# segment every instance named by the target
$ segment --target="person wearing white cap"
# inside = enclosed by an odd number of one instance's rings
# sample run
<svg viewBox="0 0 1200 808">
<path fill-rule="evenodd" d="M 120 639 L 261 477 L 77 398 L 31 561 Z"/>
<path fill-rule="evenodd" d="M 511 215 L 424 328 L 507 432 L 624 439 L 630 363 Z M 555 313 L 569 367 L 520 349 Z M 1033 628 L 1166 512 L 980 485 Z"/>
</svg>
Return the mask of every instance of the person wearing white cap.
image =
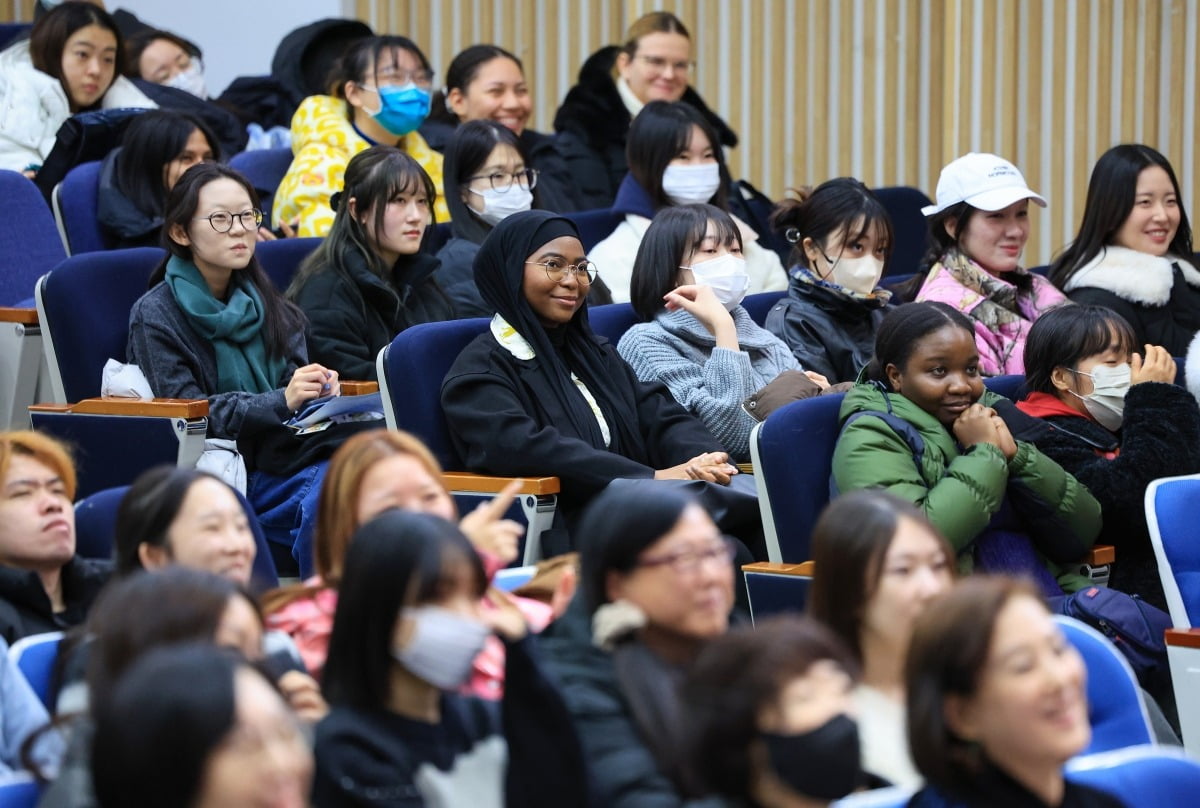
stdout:
<svg viewBox="0 0 1200 808">
<path fill-rule="evenodd" d="M 1024 374 L 1024 344 L 1030 326 L 1044 311 L 1067 301 L 1064 295 L 1046 280 L 1021 267 L 1021 255 L 1029 234 L 1028 208 L 1030 200 L 1045 208 L 1047 201 L 1028 187 L 1021 172 L 1010 162 L 992 153 L 968 153 L 943 167 L 936 190 L 936 204 L 925 207 L 922 212 L 929 218 L 934 247 L 928 258 L 930 265 L 924 277 L 913 281 L 920 284 L 914 300 L 944 302 L 964 313 L 974 323 L 981 371 L 984 375 Z"/>
</svg>

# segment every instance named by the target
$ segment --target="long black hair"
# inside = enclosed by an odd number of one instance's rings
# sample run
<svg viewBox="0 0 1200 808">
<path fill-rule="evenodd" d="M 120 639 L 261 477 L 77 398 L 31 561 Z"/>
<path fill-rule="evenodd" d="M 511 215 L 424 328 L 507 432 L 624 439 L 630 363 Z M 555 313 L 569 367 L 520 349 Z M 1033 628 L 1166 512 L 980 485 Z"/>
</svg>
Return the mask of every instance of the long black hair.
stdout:
<svg viewBox="0 0 1200 808">
<path fill-rule="evenodd" d="M 130 120 L 122 139 L 122 150 L 117 159 L 115 179 L 117 187 L 139 211 L 151 218 L 160 218 L 166 205 L 167 189 L 165 183 L 166 166 L 180 156 L 193 132 L 198 131 L 204 136 L 214 161 L 221 161 L 219 141 L 208 125 L 191 113 L 161 109 L 144 112 Z"/>
<path fill-rule="evenodd" d="M 477 175 L 496 146 L 503 144 L 510 145 L 524 163 L 524 158 L 516 135 L 505 126 L 490 120 L 474 120 L 462 124 L 457 127 L 444 152 L 443 183 L 444 196 L 450 213 L 452 230 L 455 236 L 480 244 L 493 227 L 481 219 L 463 198 L 471 177 Z M 535 203 L 537 191 L 534 187 Z"/>
<path fill-rule="evenodd" d="M 470 84 L 474 82 L 481 68 L 486 64 L 496 59 L 506 59 L 512 61 L 524 76 L 524 69 L 521 60 L 508 50 L 493 44 L 474 44 L 459 52 L 450 63 L 446 71 L 445 85 L 432 96 L 430 113 L 427 120 L 457 126 L 461 121 L 457 115 L 449 109 L 447 99 L 449 91 L 457 89 L 465 95 Z"/>
<path fill-rule="evenodd" d="M 1107 351 L 1115 340 L 1127 354 L 1133 352 L 1136 342 L 1133 329 L 1125 318 L 1107 307 L 1090 305 L 1060 305 L 1046 312 L 1035 321 L 1027 336 L 1024 357 L 1027 390 L 1055 395 L 1056 391 L 1051 378 L 1056 367 L 1076 368 L 1081 360 Z"/>
<path fill-rule="evenodd" d="M 684 102 L 653 101 L 645 105 L 633 120 L 627 136 L 626 154 L 630 174 L 647 193 L 656 210 L 674 205 L 662 188 L 663 175 L 668 165 L 682 152 L 686 151 L 692 139 L 693 126 L 699 127 L 708 140 L 718 165 L 720 184 L 716 192 L 708 202 L 724 210 L 729 210 L 728 189 L 731 181 L 724 157 L 720 136 L 709 120 L 694 107 Z"/>
<path fill-rule="evenodd" d="M 789 265 L 812 268 L 803 247 L 804 239 L 811 238 L 823 251 L 834 237 L 844 245 L 864 238 L 874 230 L 885 243 L 886 259 L 890 259 L 894 244 L 892 223 L 886 209 L 864 183 L 852 177 L 839 177 L 822 183 L 814 189 L 802 188 L 795 191 L 796 197 L 781 200 L 771 212 L 769 222 L 773 230 L 782 234 L 793 246 L 789 258 Z"/>
</svg>

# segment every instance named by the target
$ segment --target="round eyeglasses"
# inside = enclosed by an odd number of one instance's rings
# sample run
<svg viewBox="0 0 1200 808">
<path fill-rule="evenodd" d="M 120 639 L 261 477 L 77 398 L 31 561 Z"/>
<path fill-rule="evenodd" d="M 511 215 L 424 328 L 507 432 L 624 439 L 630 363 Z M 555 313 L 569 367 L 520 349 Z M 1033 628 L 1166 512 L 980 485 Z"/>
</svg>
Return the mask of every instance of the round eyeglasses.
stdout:
<svg viewBox="0 0 1200 808">
<path fill-rule="evenodd" d="M 580 261 L 576 264 L 567 264 L 557 259 L 551 258 L 541 262 L 527 261 L 526 264 L 542 266 L 548 278 L 555 283 L 561 282 L 567 276 L 568 272 L 572 273 L 579 283 L 586 285 L 591 283 L 598 275 L 598 269 L 595 264 L 587 260 Z"/>
<path fill-rule="evenodd" d="M 467 178 L 471 181 L 483 179 L 489 180 L 492 189 L 503 194 L 510 190 L 514 183 L 528 190 L 536 187 L 539 170 L 531 168 L 527 168 L 520 171 L 510 173 L 498 171 L 490 174 L 474 176 Z"/>
<path fill-rule="evenodd" d="M 231 231 L 235 220 L 239 221 L 246 231 L 255 230 L 263 221 L 263 212 L 258 209 L 249 209 L 236 214 L 223 211 L 216 212 L 204 217 L 194 217 L 195 220 L 207 220 L 214 231 L 221 233 L 227 233 Z"/>
</svg>

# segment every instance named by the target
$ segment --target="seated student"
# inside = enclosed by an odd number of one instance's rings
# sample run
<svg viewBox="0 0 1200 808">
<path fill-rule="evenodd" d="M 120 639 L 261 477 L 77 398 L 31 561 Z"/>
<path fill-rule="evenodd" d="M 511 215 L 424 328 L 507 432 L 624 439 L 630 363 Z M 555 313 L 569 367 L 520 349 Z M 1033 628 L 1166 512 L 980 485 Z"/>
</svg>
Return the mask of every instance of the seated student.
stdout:
<svg viewBox="0 0 1200 808">
<path fill-rule="evenodd" d="M 949 590 L 954 578 L 954 552 L 919 510 L 910 503 L 881 490 L 863 490 L 841 495 L 826 507 L 813 530 L 812 553 L 816 571 L 806 607 L 810 615 L 832 629 L 851 651 L 863 676 L 854 693 L 863 769 L 896 785 L 915 790 L 922 783 L 910 757 L 906 734 L 904 665 L 914 621 L 936 597 Z"/>
<path fill-rule="evenodd" d="M 301 729 L 274 688 L 255 667 L 234 655 L 201 644 L 162 648 L 137 661 L 116 685 L 111 698 L 97 717 L 94 747 L 96 797 L 100 808 L 142 805 L 269 805 L 278 808 L 300 808 L 307 805 L 314 761 Z"/>
<path fill-rule="evenodd" d="M 652 219 L 663 209 L 674 205 L 708 203 L 729 212 L 731 182 L 716 131 L 701 113 L 687 104 L 654 101 L 647 104 L 633 121 L 628 134 L 629 173 L 622 182 L 611 210 L 626 216 L 613 232 L 590 251 L 591 256 L 603 270 L 614 302 L 630 301 L 630 283 L 637 250 Z M 747 294 L 787 289 L 787 278 L 778 254 L 759 243 L 759 235 L 735 215 L 741 235 L 747 271 Z"/>
<path fill-rule="evenodd" d="M 290 552 L 298 535 L 310 534 L 321 473 L 333 443 L 297 443 L 282 423 L 309 400 L 340 393 L 337 372 L 306 360 L 303 313 L 277 292 L 255 258 L 255 228 L 262 222 L 252 185 L 239 173 L 218 164 L 202 163 L 187 170 L 169 194 L 163 223 L 169 254 L 150 277 L 150 289 L 131 309 L 127 350 L 128 361 L 140 366 L 156 396 L 174 398 L 205 398 L 209 400 L 208 437 L 237 440 L 251 467 L 247 495 L 269 539 Z"/>
<path fill-rule="evenodd" d="M 356 529 L 389 507 L 430 514 L 457 521 L 456 504 L 444 487 L 441 469 L 425 445 L 408 433 L 379 429 L 352 436 L 333 455 L 322 489 L 312 550 L 317 574 L 298 586 L 285 587 L 264 598 L 269 626 L 293 637 L 309 670 L 319 675 L 325 663 L 347 550 Z M 458 524 L 482 560 L 488 579 L 516 558 L 522 526 L 501 517 L 514 498 L 510 489 L 463 517 Z M 482 698 L 499 699 L 503 684 L 504 663 L 503 646 L 490 640 L 475 661 L 467 691 Z M 535 632 L 544 628 L 553 616 L 550 606 L 523 598 L 514 599 Z M 489 594 L 480 601 L 483 609 L 495 608 Z"/>
<path fill-rule="evenodd" d="M 859 761 L 860 729 L 867 717 L 854 706 L 854 664 L 841 643 L 827 628 L 810 619 L 780 616 L 758 622 L 754 627 L 739 627 L 711 640 L 699 653 L 683 684 L 682 699 L 692 736 L 691 764 L 703 790 L 762 808 L 795 808 L 799 806 L 826 806 L 869 783 Z"/>
<path fill-rule="evenodd" d="M 580 70 L 578 83 L 571 88 L 555 116 L 554 127 L 558 135 L 558 146 L 567 162 L 581 209 L 610 208 L 627 171 L 626 144 L 631 122 L 650 101 L 685 101 L 699 112 L 716 134 L 712 142 L 730 148 L 738 145 L 738 137 L 718 115 L 709 109 L 689 82 L 694 75 L 693 48 L 688 31 L 678 17 L 668 11 L 654 11 L 636 19 L 628 29 L 623 46 L 608 45 L 589 57 Z"/>
<path fill-rule="evenodd" d="M 338 209 L 327 237 L 305 260 L 286 294 L 309 317 L 308 346 L 312 360 L 338 370 L 345 378 L 376 380 L 376 355 L 401 331 L 415 324 L 454 318 L 454 306 L 436 281 L 437 259 L 419 249 L 432 220 L 431 205 L 437 194 L 432 181 L 418 163 L 398 148 L 376 145 L 354 156 L 346 167 L 344 188 L 331 200 Z"/>
<path fill-rule="evenodd" d="M 87 2 L 65 2 L 38 18 L 27 41 L 16 42 L 0 54 L 0 168 L 35 174 L 56 143 L 57 132 L 66 119 L 79 111 L 128 107 L 152 108 L 156 105 L 117 71 L 123 59 L 121 34 L 111 16 L 101 7 Z"/>
<path fill-rule="evenodd" d="M 10 643 L 25 636 L 54 631 L 60 631 L 83 622 L 95 598 L 111 574 L 111 563 L 105 560 L 85 559 L 75 555 L 75 517 L 73 505 L 76 483 L 75 468 L 65 446 L 54 439 L 33 431 L 0 432 L 0 623 L 0 637 Z"/>
<path fill-rule="evenodd" d="M 680 205 L 662 211 L 649 226 L 636 255 L 631 286 L 631 303 L 644 322 L 632 326 L 621 338 L 617 350 L 644 383 L 664 382 L 674 398 L 703 422 L 735 461 L 749 461 L 749 434 L 757 421 L 742 406 L 746 399 L 776 379 L 782 372 L 803 370 L 784 342 L 757 324 L 740 304 L 746 292 L 747 276 L 740 231 L 730 215 L 710 204 Z M 828 387 L 824 376 L 808 373 L 815 386 Z"/>
<path fill-rule="evenodd" d="M 1011 163 L 993 154 L 970 153 L 947 164 L 939 178 L 936 203 L 922 210 L 928 218 L 934 247 L 927 257 L 928 270 L 908 284 L 905 299 L 946 303 L 968 316 L 974 325 L 983 375 L 1022 374 L 1025 341 L 1030 327 L 1042 313 L 1066 299 L 1053 284 L 1021 267 L 1020 258 L 1029 234 L 1028 208 L 1030 200 L 1045 208 L 1045 200 L 1028 188 L 1019 170 Z"/>
<path fill-rule="evenodd" d="M 965 315 L 944 303 L 914 303 L 897 307 L 885 317 L 877 335 L 875 357 L 853 389 L 847 393 L 840 412 L 842 427 L 832 462 L 832 477 L 840 492 L 879 487 L 917 506 L 958 553 L 960 571 L 967 572 L 976 564 L 985 571 L 1016 570 L 1034 577 L 1047 595 L 1072 592 L 1091 584 L 1075 571 L 1100 530 L 1100 505 L 1087 489 L 1031 443 L 1014 437 L 1013 429 L 1023 436 L 1028 419 L 1003 397 L 985 390 L 973 324 Z"/>
<path fill-rule="evenodd" d="M 382 794 L 397 804 L 563 806 L 588 805 L 586 764 L 562 699 L 537 662 L 534 642 L 517 607 L 498 597 L 496 610 L 483 612 L 477 606 L 488 584 L 482 565 L 466 537 L 449 522 L 431 515 L 392 510 L 382 513 L 356 531 L 345 558 L 344 577 L 323 677 L 324 690 L 333 710 L 316 728 L 316 775 L 312 803 L 319 808 L 376 802 Z M 506 642 L 505 694 L 501 704 L 456 694 L 470 675 L 473 661 L 493 630 Z"/>
<path fill-rule="evenodd" d="M 893 245 L 892 225 L 886 210 L 862 182 L 848 177 L 825 181 L 814 190 L 801 189 L 798 199 L 785 199 L 777 205 L 771 216 L 771 225 L 793 243 L 788 295 L 769 311 L 765 324 L 767 329 L 788 344 L 798 361 L 807 369 L 825 376 L 831 383 L 854 381 L 873 355 L 875 336 L 892 294 L 878 285 Z"/>
<path fill-rule="evenodd" d="M 561 687 L 591 768 L 594 791 L 592 804 L 616 808 L 658 805 L 683 806 L 692 766 L 687 756 L 689 729 L 677 689 L 705 643 L 726 632 L 734 599 L 734 546 L 697 502 L 683 492 L 650 484 L 605 491 L 590 505 L 580 525 L 581 592 L 564 617 L 552 625 L 542 640 L 550 667 Z"/>
<path fill-rule="evenodd" d="M 560 505 L 569 525 L 586 502 L 616 478 L 703 480 L 728 485 L 737 472 L 706 428 L 672 399 L 664 387 L 641 382 L 606 340 L 594 336 L 588 324 L 585 301 L 597 268 L 586 259 L 574 223 L 544 211 L 530 211 L 511 216 L 495 227 L 484 242 L 475 263 L 475 280 L 484 300 L 495 313 L 489 328 L 463 350 L 442 383 L 442 404 L 452 439 L 469 470 L 506 476 L 555 475 L 561 479 Z M 545 549 L 550 556 L 569 550 L 562 534 L 542 537 L 558 544 Z"/>
<path fill-rule="evenodd" d="M 1078 479 L 1101 503 L 1104 522 L 1098 541 L 1118 548 L 1109 583 L 1113 588 L 1137 595 L 1163 610 L 1167 608 L 1145 517 L 1144 495 L 1147 485 L 1156 478 L 1200 473 L 1200 409 L 1194 396 L 1174 383 L 1177 364 L 1162 346 L 1143 345 L 1144 354 L 1137 354 L 1133 329 L 1117 312 L 1100 306 L 1081 305 L 1058 308 L 1046 313 L 1031 329 L 1026 347 L 1026 387 L 1032 392 L 1016 406 L 1026 414 L 1041 418 L 1048 428 L 1033 438 L 1039 449 Z"/>
<path fill-rule="evenodd" d="M 555 135 L 534 131 L 526 126 L 533 109 L 533 102 L 520 58 L 495 44 L 475 44 L 458 53 L 447 68 L 444 87 L 433 95 L 430 114 L 420 131 L 431 147 L 444 153 L 458 125 L 472 121 L 489 120 L 504 126 L 518 138 L 517 149 L 523 162 L 538 172 L 540 207 L 560 213 L 581 209 L 576 197 L 576 182 L 557 148 Z M 447 190 L 447 203 L 452 197 Z M 452 210 L 452 219 L 458 215 Z"/>
<path fill-rule="evenodd" d="M 1084 661 L 1049 615 L 1036 590 L 1024 582 L 982 576 L 964 580 L 917 618 L 906 664 L 908 734 L 913 760 L 928 784 L 908 804 L 914 808 L 954 805 L 976 808 L 1001 805 L 1016 808 L 1120 808 L 1124 803 L 1100 791 L 1068 781 L 1063 775 L 1063 765 L 1089 745 L 1090 734 Z"/>
<path fill-rule="evenodd" d="M 329 95 L 313 95 L 302 102 L 291 121 L 293 162 L 274 195 L 272 222 L 298 222 L 297 236 L 325 236 L 332 226 L 335 214 L 329 203 L 334 193 L 343 188 L 346 166 L 354 155 L 374 145 L 394 145 L 418 162 L 431 179 L 439 195 L 433 202 L 434 216 L 442 222 L 450 217 L 441 194 L 443 160 L 416 131 L 429 112 L 433 70 L 417 45 L 403 36 L 365 36 L 349 45 L 329 74 Z"/>
<path fill-rule="evenodd" d="M 1200 273 L 1193 254 L 1192 233 L 1175 172 L 1165 155 L 1143 144 L 1123 144 L 1112 147 L 1100 157 L 1092 171 L 1079 234 L 1050 267 L 1049 277 L 1073 302 L 1108 307 L 1122 316 L 1133 329 L 1135 347 L 1148 344 L 1163 346 L 1172 356 L 1184 357 L 1200 327 Z"/>
</svg>

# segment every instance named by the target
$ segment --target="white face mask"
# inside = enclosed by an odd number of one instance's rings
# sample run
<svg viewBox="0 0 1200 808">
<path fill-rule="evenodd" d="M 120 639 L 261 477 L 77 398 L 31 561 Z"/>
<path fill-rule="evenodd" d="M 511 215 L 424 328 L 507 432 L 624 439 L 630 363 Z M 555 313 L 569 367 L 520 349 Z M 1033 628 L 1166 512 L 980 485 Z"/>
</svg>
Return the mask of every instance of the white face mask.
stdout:
<svg viewBox="0 0 1200 808">
<path fill-rule="evenodd" d="M 663 192 L 675 205 L 707 203 L 719 189 L 721 181 L 718 162 L 690 165 L 681 165 L 671 164 L 666 167 L 662 180 Z"/>
<path fill-rule="evenodd" d="M 515 183 L 506 191 L 498 191 L 492 188 L 487 188 L 482 191 L 467 188 L 471 192 L 483 198 L 483 211 L 474 211 L 482 220 L 493 226 L 509 216 L 516 213 L 530 210 L 533 202 L 533 196 L 531 190 Z"/>
<path fill-rule="evenodd" d="M 208 96 L 205 81 L 203 65 L 200 59 L 193 57 L 191 65 L 187 69 L 176 74 L 163 84 L 169 87 L 183 90 L 201 99 L 207 99 Z"/>
<path fill-rule="evenodd" d="M 479 620 L 469 619 L 439 606 L 422 606 L 402 610 L 401 615 L 413 621 L 414 627 L 411 637 L 405 647 L 393 650 L 393 657 L 412 674 L 442 690 L 454 690 L 462 686 L 470 675 L 474 659 L 479 654 L 491 632 L 490 628 Z"/>
<path fill-rule="evenodd" d="M 1131 385 L 1131 367 L 1127 362 L 1113 367 L 1102 365 L 1095 366 L 1090 374 L 1073 369 L 1074 374 L 1091 377 L 1093 384 L 1093 392 L 1087 395 L 1082 395 L 1069 391 L 1082 400 L 1086 410 L 1100 425 L 1113 432 L 1117 431 L 1122 426 L 1124 399 Z"/>
<path fill-rule="evenodd" d="M 730 253 L 717 258 L 680 268 L 692 271 L 696 285 L 710 286 L 719 301 L 730 311 L 737 307 L 745 297 L 748 281 L 745 259 Z"/>
<path fill-rule="evenodd" d="M 840 257 L 833 262 L 825 255 L 825 260 L 833 267 L 824 279 L 855 293 L 866 295 L 871 293 L 876 287 L 882 275 L 884 267 L 883 262 L 871 256 L 864 256 L 857 258 Z"/>
</svg>

